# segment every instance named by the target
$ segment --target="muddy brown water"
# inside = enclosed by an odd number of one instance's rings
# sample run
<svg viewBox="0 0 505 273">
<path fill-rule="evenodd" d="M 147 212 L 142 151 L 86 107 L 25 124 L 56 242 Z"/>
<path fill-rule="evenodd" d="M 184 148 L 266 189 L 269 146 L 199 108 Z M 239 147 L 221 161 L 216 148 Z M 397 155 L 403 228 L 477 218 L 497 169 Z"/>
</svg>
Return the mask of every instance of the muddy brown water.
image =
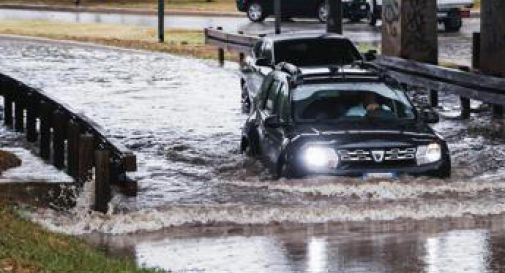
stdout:
<svg viewBox="0 0 505 273">
<path fill-rule="evenodd" d="M 126 145 L 138 155 L 139 171 L 130 175 L 139 181 L 139 194 L 134 199 L 115 194 L 108 215 L 91 212 L 93 184 L 88 183 L 78 199 L 76 208 L 64 212 L 42 209 L 26 212 L 27 217 L 54 231 L 80 235 L 86 234 L 88 239 L 107 248 L 113 253 L 134 256 L 140 265 L 165 268 L 178 272 L 462 272 L 494 272 L 502 266 L 499 260 L 502 221 L 491 216 L 505 213 L 505 185 L 502 178 L 505 165 L 505 145 L 502 137 L 503 125 L 490 119 L 489 108 L 473 103 L 482 111 L 467 121 L 452 119 L 459 109 L 457 97 L 443 94 L 441 112 L 445 117 L 434 129 L 448 140 L 454 165 L 453 178 L 446 180 L 408 177 L 393 181 L 367 181 L 343 178 L 325 177 L 274 181 L 262 165 L 238 153 L 241 127 L 246 117 L 240 111 L 239 84 L 236 65 L 229 64 L 222 70 L 214 62 L 136 51 L 65 45 L 55 43 L 2 38 L 0 42 L 0 71 L 40 88 L 87 115 L 108 130 L 108 135 Z M 410 94 L 419 101 L 426 100 L 425 95 Z M 418 225 L 432 225 L 436 231 L 424 229 Z M 9 139 L 2 139 L 3 145 L 8 145 Z"/>
</svg>

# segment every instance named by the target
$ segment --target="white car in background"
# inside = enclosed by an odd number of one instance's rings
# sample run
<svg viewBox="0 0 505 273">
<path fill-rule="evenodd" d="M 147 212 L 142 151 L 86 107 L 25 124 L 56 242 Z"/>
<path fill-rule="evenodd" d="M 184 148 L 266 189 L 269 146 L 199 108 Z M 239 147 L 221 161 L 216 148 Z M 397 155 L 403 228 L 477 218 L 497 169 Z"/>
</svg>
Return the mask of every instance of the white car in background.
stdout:
<svg viewBox="0 0 505 273">
<path fill-rule="evenodd" d="M 470 17 L 470 12 L 469 8 L 473 7 L 475 1 L 471 0 L 437 0 L 438 10 L 438 20 L 439 24 L 443 24 L 447 32 L 456 32 L 460 30 L 462 26 L 462 18 L 466 18 Z M 368 19 L 369 25 L 376 26 L 377 20 L 381 18 L 382 14 L 382 4 L 383 0 L 367 0 L 369 4 L 370 8 Z"/>
</svg>

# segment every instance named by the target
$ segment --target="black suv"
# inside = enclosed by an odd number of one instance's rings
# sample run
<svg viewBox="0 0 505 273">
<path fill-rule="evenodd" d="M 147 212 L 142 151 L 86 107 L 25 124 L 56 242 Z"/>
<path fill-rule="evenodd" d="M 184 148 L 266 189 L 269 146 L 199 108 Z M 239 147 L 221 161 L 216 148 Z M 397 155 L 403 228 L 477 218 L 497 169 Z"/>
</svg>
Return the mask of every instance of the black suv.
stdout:
<svg viewBox="0 0 505 273">
<path fill-rule="evenodd" d="M 258 92 L 265 78 L 274 68 L 278 63 L 287 62 L 300 67 L 325 66 L 330 65 L 346 65 L 362 59 L 362 57 L 354 44 L 344 36 L 332 34 L 296 33 L 298 34 L 285 34 L 265 37 L 255 44 L 241 69 L 242 102 L 244 111 L 249 112 L 253 99 Z"/>
<path fill-rule="evenodd" d="M 438 115 L 429 108 L 422 111 L 417 110 L 397 82 L 365 64 L 340 67 L 328 67 L 304 69 L 285 63 L 280 65 L 265 79 L 254 108 L 244 126 L 241 144 L 241 150 L 249 155 L 260 157 L 277 175 L 287 177 L 300 177 L 310 175 L 336 175 L 387 178 L 405 174 L 412 175 L 424 175 L 445 178 L 451 175 L 451 163 L 447 144 L 426 123 L 438 123 Z"/>
<path fill-rule="evenodd" d="M 299 17 L 310 18 L 316 18 L 323 22 L 325 22 L 327 18 L 327 9 L 325 0 L 281 0 L 281 10 L 283 18 Z M 249 19 L 254 22 L 260 22 L 264 20 L 269 16 L 274 14 L 274 0 L 236 0 L 238 10 L 246 13 Z M 343 17 L 355 22 L 367 17 L 370 7 L 366 0 L 343 0 Z"/>
</svg>

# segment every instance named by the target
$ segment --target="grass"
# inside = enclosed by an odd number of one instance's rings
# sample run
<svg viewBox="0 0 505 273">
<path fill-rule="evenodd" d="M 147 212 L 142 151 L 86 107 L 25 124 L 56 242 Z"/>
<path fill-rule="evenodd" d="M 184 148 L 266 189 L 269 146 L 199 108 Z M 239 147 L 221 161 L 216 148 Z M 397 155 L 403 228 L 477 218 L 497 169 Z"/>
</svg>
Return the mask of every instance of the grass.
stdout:
<svg viewBox="0 0 505 273">
<path fill-rule="evenodd" d="M 167 9 L 178 10 L 219 11 L 232 12 L 237 11 L 236 8 L 235 0 L 214 0 L 210 1 L 206 0 L 165 0 L 165 6 Z M 84 7 L 107 8 L 127 8 L 150 9 L 157 9 L 157 1 L 153 0 L 80 0 L 80 5 Z M 75 6 L 75 0 L 0 0 L 0 4 L 13 4 L 52 5 Z"/>
<path fill-rule="evenodd" d="M 15 155 L 11 153 L 0 150 L 0 174 L 1 176 L 2 172 L 8 169 L 22 165 L 21 164 L 21 160 Z"/>
<path fill-rule="evenodd" d="M 163 52 L 207 59 L 216 58 L 217 54 L 217 50 L 213 47 L 204 45 L 204 36 L 202 31 L 182 30 L 167 30 L 165 34 L 165 43 L 158 43 L 156 30 L 152 28 L 101 24 L 80 24 L 56 23 L 45 21 L 7 21 L 0 21 L 0 34 L 13 34 L 17 35 L 41 37 L 52 39 L 80 41 L 127 48 L 140 49 Z M 239 57 L 228 53 L 224 56 L 229 60 L 237 60 Z"/>
<path fill-rule="evenodd" d="M 68 236 L 51 233 L 28 221 L 21 219 L 16 215 L 11 207 L 0 204 L 0 272 L 5 273 L 17 272 L 22 273 L 42 272 L 47 273 L 61 273 L 65 272 L 80 273 L 103 273 L 158 272 L 154 270 L 142 269 L 138 269 L 134 262 L 130 260 L 109 258 L 103 253 L 95 249 L 84 242 L 78 239 Z"/>
</svg>

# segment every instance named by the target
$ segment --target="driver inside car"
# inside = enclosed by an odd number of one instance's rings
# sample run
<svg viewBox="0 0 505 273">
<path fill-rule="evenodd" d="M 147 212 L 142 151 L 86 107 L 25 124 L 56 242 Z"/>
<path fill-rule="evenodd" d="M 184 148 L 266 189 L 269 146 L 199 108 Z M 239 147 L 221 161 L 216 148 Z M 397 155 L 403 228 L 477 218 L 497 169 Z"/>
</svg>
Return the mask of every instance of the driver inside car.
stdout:
<svg viewBox="0 0 505 273">
<path fill-rule="evenodd" d="M 348 117 L 354 117 L 377 116 L 377 115 L 381 116 L 386 113 L 391 112 L 391 108 L 386 105 L 378 103 L 375 93 L 366 93 L 360 103 L 348 109 L 346 115 Z"/>
</svg>

